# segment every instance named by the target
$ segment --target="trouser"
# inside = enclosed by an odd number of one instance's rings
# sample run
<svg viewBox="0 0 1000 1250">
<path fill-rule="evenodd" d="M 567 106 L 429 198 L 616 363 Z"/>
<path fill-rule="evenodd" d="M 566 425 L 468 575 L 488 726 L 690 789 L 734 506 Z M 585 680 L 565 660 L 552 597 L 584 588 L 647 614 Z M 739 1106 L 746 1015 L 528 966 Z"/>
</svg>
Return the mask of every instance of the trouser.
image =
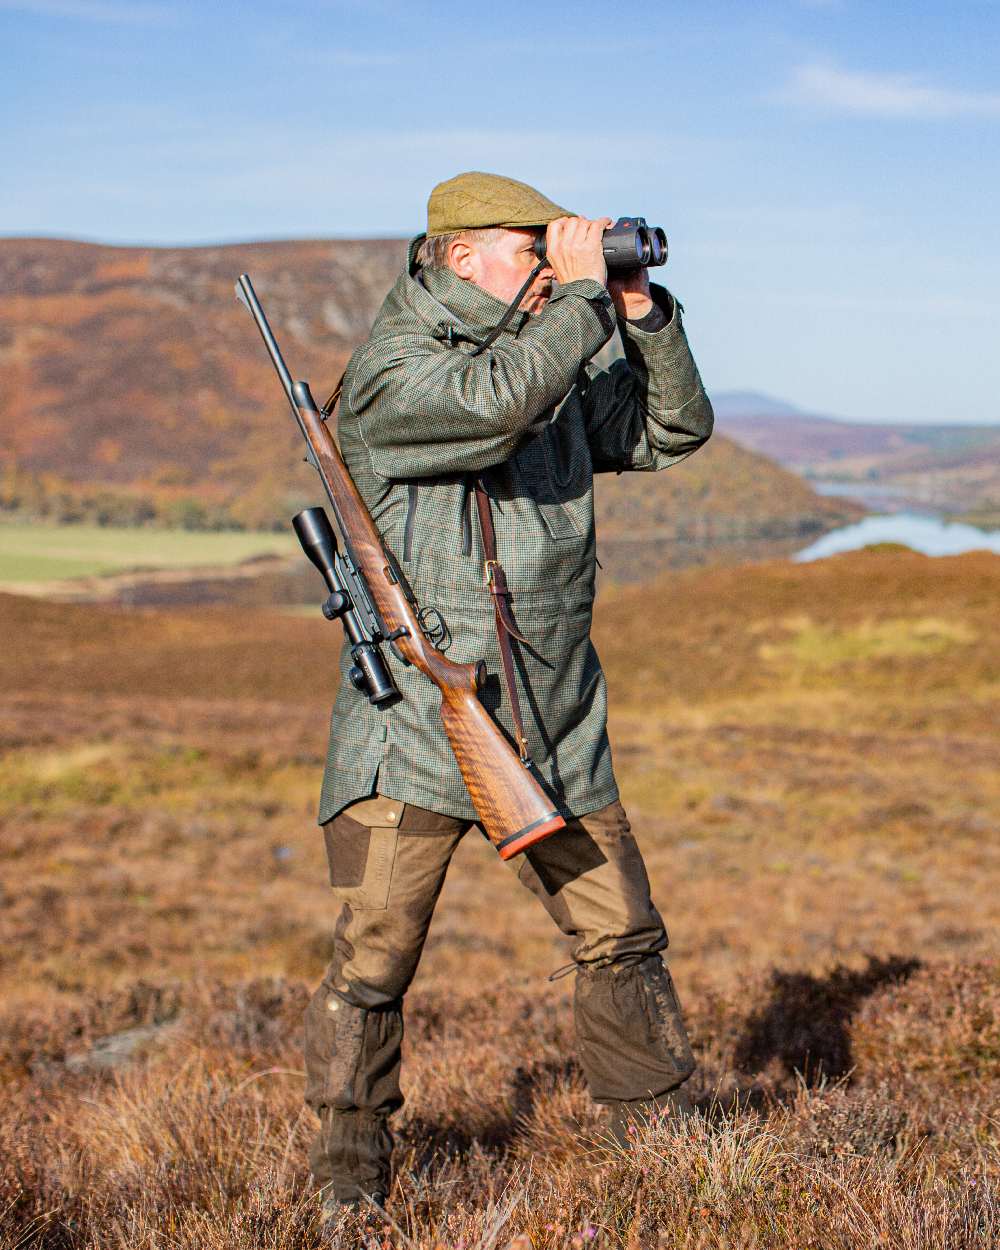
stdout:
<svg viewBox="0 0 1000 1250">
<path fill-rule="evenodd" d="M 320 1130 L 309 1155 L 314 1179 L 343 1201 L 388 1190 L 392 1140 L 387 1118 L 402 1105 L 399 1081 L 403 997 L 415 972 L 450 859 L 472 823 L 379 796 L 353 804 L 324 826 L 331 884 L 341 904 L 331 963 L 305 1014 L 306 1102 L 319 1114 Z M 695 1067 L 673 984 L 659 954 L 667 945 L 667 933 L 652 901 L 645 865 L 619 802 L 568 822 L 566 827 L 509 862 L 563 932 L 573 939 L 572 953 L 577 969 L 574 1012 L 580 1062 L 594 1100 L 611 1105 L 656 1097 L 680 1086 Z"/>
</svg>

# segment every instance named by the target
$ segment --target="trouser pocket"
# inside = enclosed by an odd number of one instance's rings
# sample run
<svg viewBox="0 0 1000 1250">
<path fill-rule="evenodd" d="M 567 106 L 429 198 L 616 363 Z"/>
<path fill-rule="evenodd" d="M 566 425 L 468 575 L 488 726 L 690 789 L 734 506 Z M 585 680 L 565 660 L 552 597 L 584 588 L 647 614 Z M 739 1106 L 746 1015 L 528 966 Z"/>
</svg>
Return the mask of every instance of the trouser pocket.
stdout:
<svg viewBox="0 0 1000 1250">
<path fill-rule="evenodd" d="M 378 798 L 353 805 L 322 826 L 328 863 L 330 883 L 341 900 L 355 908 L 380 910 L 386 908 L 398 841 L 398 826 L 404 805 L 389 799 Z"/>
<path fill-rule="evenodd" d="M 600 1103 L 653 1097 L 675 1088 L 692 1074 L 695 1064 L 672 980 L 659 955 L 651 955 L 637 963 L 615 964 L 597 969 L 582 968 L 578 971 L 575 1001 L 575 1018 L 581 1063 L 593 1098 Z"/>
</svg>

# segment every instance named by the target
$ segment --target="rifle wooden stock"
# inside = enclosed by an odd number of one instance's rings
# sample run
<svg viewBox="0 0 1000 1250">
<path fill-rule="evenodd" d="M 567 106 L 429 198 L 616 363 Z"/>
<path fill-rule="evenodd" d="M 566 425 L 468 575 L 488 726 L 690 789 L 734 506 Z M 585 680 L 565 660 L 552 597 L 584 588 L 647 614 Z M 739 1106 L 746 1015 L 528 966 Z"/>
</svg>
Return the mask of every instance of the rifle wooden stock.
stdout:
<svg viewBox="0 0 1000 1250">
<path fill-rule="evenodd" d="M 426 639 L 413 606 L 394 570 L 394 564 L 325 422 L 304 382 L 291 387 L 298 419 L 333 508 L 338 525 L 389 634 L 405 630 L 393 643 L 404 657 L 438 686 L 442 694 L 441 719 L 481 824 L 502 859 L 508 859 L 561 828 L 566 824 L 532 773 L 525 766 L 477 696 L 485 674 L 485 664 L 458 664 L 449 660 Z"/>
</svg>

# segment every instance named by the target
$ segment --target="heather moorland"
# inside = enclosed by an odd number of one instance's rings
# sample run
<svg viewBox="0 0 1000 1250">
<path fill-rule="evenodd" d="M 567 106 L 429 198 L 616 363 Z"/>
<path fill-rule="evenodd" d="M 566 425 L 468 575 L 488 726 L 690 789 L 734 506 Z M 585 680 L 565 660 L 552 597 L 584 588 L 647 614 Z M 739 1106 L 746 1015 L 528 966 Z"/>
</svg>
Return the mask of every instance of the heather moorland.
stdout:
<svg viewBox="0 0 1000 1250">
<path fill-rule="evenodd" d="M 696 1116 L 641 1130 L 631 1151 L 611 1150 L 574 1062 L 569 979 L 547 980 L 566 959 L 563 939 L 475 833 L 459 849 L 409 1002 L 397 1182 L 384 1216 L 323 1235 L 304 1163 L 311 1118 L 301 1107 L 300 1013 L 329 953 L 333 918 L 315 812 L 337 632 L 316 617 L 227 608 L 157 611 L 1 597 L 3 719 L 0 992 L 0 1246 L 68 1250 L 115 1247 L 546 1247 L 845 1247 L 994 1247 L 1000 1240 L 1000 969 L 997 946 L 1000 809 L 1000 652 L 995 625 L 998 558 L 979 553 L 939 560 L 882 549 L 803 566 L 783 562 L 699 571 L 602 593 L 595 638 L 609 672 L 617 772 L 672 936 L 671 961 L 697 1049 Z"/>
</svg>

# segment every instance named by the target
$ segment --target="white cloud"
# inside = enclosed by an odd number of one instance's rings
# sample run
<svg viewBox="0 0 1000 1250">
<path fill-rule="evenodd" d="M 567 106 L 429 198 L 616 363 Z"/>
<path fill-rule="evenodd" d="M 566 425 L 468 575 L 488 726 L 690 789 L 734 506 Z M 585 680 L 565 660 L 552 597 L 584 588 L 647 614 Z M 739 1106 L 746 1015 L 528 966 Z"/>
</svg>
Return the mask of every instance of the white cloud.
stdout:
<svg viewBox="0 0 1000 1250">
<path fill-rule="evenodd" d="M 177 18 L 176 7 L 163 3 L 147 3 L 128 0 L 0 0 L 0 10 L 20 13 L 32 16 L 77 19 L 91 22 L 147 26 L 173 25 Z"/>
<path fill-rule="evenodd" d="M 785 102 L 822 108 L 843 114 L 891 119 L 934 119 L 964 117 L 1000 118 L 1000 92 L 983 92 L 959 90 L 929 85 L 910 75 L 846 70 L 830 64 L 812 63 L 796 67 L 779 96 Z"/>
</svg>

